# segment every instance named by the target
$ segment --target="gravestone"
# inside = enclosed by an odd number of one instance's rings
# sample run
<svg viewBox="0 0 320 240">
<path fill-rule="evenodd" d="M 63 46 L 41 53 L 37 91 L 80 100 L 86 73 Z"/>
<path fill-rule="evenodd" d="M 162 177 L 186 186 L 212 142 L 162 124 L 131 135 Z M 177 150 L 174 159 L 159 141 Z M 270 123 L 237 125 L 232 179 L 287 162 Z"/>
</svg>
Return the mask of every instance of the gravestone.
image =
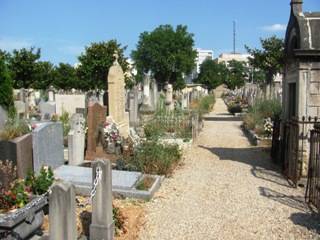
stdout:
<svg viewBox="0 0 320 240">
<path fill-rule="evenodd" d="M 48 101 L 50 102 L 54 102 L 55 100 L 55 91 L 53 87 L 51 85 L 50 88 L 48 90 Z"/>
<path fill-rule="evenodd" d="M 17 168 L 17 176 L 20 178 L 25 178 L 27 175 L 28 171 L 33 170 L 32 151 L 32 138 L 31 134 L 26 134 L 24 135 L 8 141 L 4 140 L 0 140 L 0 160 L 8 160 L 12 162 Z"/>
<path fill-rule="evenodd" d="M 92 208 L 92 222 L 90 226 L 90 239 L 95 240 L 99 240 L 103 239 L 108 240 L 112 240 L 114 237 L 114 226 L 112 204 L 112 179 L 111 162 L 108 160 L 102 160 L 100 159 L 94 162 L 92 170 L 92 183 L 97 176 L 98 170 L 101 175 L 99 184 L 97 185 L 96 192 L 95 196 L 93 197 Z"/>
<path fill-rule="evenodd" d="M 2 130 L 5 125 L 6 122 L 8 118 L 8 115 L 6 111 L 0 106 L 0 131 Z"/>
<path fill-rule="evenodd" d="M 68 160 L 70 165 L 80 165 L 83 163 L 84 159 L 85 137 L 85 119 L 84 119 L 82 114 L 75 114 L 71 117 L 70 122 L 71 130 L 69 131 L 68 138 Z"/>
<path fill-rule="evenodd" d="M 38 126 L 34 130 L 32 134 L 33 150 L 33 166 L 35 172 L 39 172 L 42 166 L 49 166 L 54 169 L 64 164 L 64 157 L 63 134 L 63 130 L 62 123 L 58 122 L 46 122 L 48 123 L 43 123 Z"/>
<path fill-rule="evenodd" d="M 138 125 L 139 121 L 138 112 L 138 91 L 136 87 L 135 87 L 128 93 L 129 97 L 129 122 L 130 126 L 134 126 Z"/>
<path fill-rule="evenodd" d="M 109 108 L 109 116 L 111 116 L 119 128 L 120 135 L 126 138 L 128 137 L 129 129 L 129 114 L 125 110 L 125 89 L 124 74 L 122 69 L 118 62 L 118 54 L 114 54 L 115 60 L 113 64 L 110 68 L 108 74 L 108 92 L 109 102 L 108 100 Z"/>
<path fill-rule="evenodd" d="M 86 155 L 85 159 L 89 160 L 93 160 L 96 156 L 97 145 L 98 137 L 99 131 L 98 133 L 99 127 L 100 127 L 105 123 L 106 119 L 106 107 L 102 106 L 98 103 L 97 102 L 95 103 L 91 102 L 88 107 L 87 124 L 88 129 L 87 136 L 87 146 Z"/>
<path fill-rule="evenodd" d="M 14 104 L 16 111 L 17 114 L 20 119 L 24 118 L 26 114 L 26 106 L 25 102 L 21 101 L 14 101 Z"/>
<path fill-rule="evenodd" d="M 49 197 L 49 222 L 50 226 L 49 231 L 50 240 L 57 240 L 68 239 L 73 240 L 77 239 L 76 209 L 75 190 L 72 184 L 67 182 L 59 181 L 60 182 L 55 182 L 51 189 L 52 191 Z"/>
<path fill-rule="evenodd" d="M 167 84 L 166 87 L 165 101 L 166 107 L 167 110 L 170 111 L 174 110 L 173 95 L 173 88 L 171 84 Z"/>
<path fill-rule="evenodd" d="M 48 119 L 50 119 L 52 115 L 56 113 L 56 107 L 55 102 L 45 102 L 41 100 L 39 104 L 40 114 L 41 112 L 42 119 L 45 119 L 45 116 L 48 116 Z"/>
<path fill-rule="evenodd" d="M 151 80 L 151 96 L 150 94 L 151 102 L 151 106 L 154 111 L 156 110 L 158 102 L 159 95 L 158 92 L 158 87 L 157 83 L 155 79 Z"/>
</svg>

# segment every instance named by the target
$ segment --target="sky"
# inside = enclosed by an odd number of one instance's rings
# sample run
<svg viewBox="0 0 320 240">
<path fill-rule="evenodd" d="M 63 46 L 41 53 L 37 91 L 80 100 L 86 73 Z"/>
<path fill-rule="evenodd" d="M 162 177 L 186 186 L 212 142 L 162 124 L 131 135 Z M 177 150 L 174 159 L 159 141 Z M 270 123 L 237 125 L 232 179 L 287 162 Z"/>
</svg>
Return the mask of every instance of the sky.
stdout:
<svg viewBox="0 0 320 240">
<path fill-rule="evenodd" d="M 140 33 L 147 31 L 151 31 L 161 24 L 170 24 L 174 26 L 181 24 L 188 26 L 188 31 L 194 34 L 195 47 L 214 50 L 214 58 L 224 52 L 231 52 L 233 48 L 233 21 L 236 21 L 236 48 L 237 52 L 245 53 L 245 44 L 251 47 L 260 47 L 260 39 L 276 35 L 283 38 L 290 13 L 290 0 L 159 0 L 43 0 L 0 0 L 0 49 L 9 51 L 32 46 L 41 48 L 41 59 L 57 64 L 61 62 L 75 64 L 78 57 L 90 43 L 115 39 L 123 46 L 128 46 L 125 53 L 128 58 L 132 50 L 136 48 Z M 320 0 L 304 0 L 304 11 L 320 11 Z"/>
</svg>

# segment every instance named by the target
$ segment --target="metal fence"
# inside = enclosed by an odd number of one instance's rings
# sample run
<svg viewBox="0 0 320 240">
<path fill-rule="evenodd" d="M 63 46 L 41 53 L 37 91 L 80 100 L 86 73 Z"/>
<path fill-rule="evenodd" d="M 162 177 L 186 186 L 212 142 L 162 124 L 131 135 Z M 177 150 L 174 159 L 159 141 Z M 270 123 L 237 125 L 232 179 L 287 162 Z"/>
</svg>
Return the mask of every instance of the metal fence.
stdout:
<svg viewBox="0 0 320 240">
<path fill-rule="evenodd" d="M 308 171 L 308 178 L 306 192 L 306 201 L 311 204 L 312 204 L 320 210 L 320 125 L 319 123 L 315 124 L 315 125 L 313 130 L 311 130 L 310 141 L 310 153 Z"/>
<path fill-rule="evenodd" d="M 297 186 L 299 180 L 301 179 L 303 171 L 302 167 L 305 156 L 305 153 L 309 150 L 307 145 L 310 135 L 310 131 L 315 123 L 317 123 L 318 118 L 304 117 L 300 118 L 302 119 L 293 118 L 285 122 L 274 122 L 274 131 L 273 135 L 271 155 L 273 159 L 281 165 L 283 170 L 284 174 L 293 185 Z M 280 141 L 281 126 L 282 128 L 282 138 Z"/>
</svg>

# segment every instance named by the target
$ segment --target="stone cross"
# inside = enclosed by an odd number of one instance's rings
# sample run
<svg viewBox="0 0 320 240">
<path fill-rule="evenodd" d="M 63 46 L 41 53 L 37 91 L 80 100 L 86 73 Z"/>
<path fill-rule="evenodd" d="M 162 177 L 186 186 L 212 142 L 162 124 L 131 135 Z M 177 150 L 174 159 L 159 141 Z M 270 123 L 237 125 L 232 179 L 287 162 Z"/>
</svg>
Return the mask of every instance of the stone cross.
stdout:
<svg viewBox="0 0 320 240">
<path fill-rule="evenodd" d="M 97 176 L 98 171 L 100 171 L 101 176 L 98 184 L 96 188 L 96 193 L 93 198 L 92 205 L 92 222 L 90 226 L 90 240 L 99 240 L 103 239 L 108 240 L 112 240 L 114 236 L 114 223 L 113 218 L 112 195 L 112 177 L 111 162 L 108 160 L 97 159 L 93 164 L 93 173 L 92 171 L 93 183 L 94 183 Z"/>
<path fill-rule="evenodd" d="M 67 182 L 60 181 L 53 184 L 52 191 L 49 197 L 49 218 L 50 228 L 49 230 L 50 240 L 60 240 L 65 239 L 76 240 L 77 238 L 76 219 L 75 192 L 74 188 L 72 184 Z"/>
</svg>

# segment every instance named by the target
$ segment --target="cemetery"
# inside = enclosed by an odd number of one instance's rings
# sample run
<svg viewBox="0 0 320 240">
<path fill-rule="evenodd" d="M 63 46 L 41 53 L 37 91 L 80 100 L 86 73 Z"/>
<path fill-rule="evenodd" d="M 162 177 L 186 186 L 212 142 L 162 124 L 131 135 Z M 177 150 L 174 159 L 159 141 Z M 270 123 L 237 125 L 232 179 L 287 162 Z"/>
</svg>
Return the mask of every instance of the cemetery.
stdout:
<svg viewBox="0 0 320 240">
<path fill-rule="evenodd" d="M 112 199 L 127 199 L 150 200 L 159 188 L 165 177 L 171 175 L 180 162 L 184 149 L 189 148 L 202 129 L 202 115 L 211 111 L 214 103 L 213 95 L 209 96 L 207 92 L 200 86 L 174 93 L 170 83 L 165 87 L 165 91 L 158 91 L 156 81 L 147 73 L 144 78 L 142 91 L 137 88 L 126 92 L 123 72 L 116 53 L 113 64 L 108 71 L 108 75 L 106 80 L 108 97 L 107 106 L 103 100 L 104 93 L 81 92 L 74 90 L 67 92 L 50 87 L 46 92 L 29 89 L 14 90 L 16 115 L 12 117 L 8 116 L 1 131 L 0 151 L 1 155 L 1 206 L 0 235 L 8 239 L 25 238 L 38 234 L 55 239 L 75 239 L 83 234 L 92 239 L 101 239 L 106 235 L 111 240 L 116 232 L 123 231 L 124 223 L 116 225 L 117 216 L 113 215 L 114 209 Z M 76 229 L 79 221 L 87 221 L 80 232 Z M 81 219 L 81 215 L 86 215 L 85 220 Z M 116 210 L 121 218 L 121 210 Z M 45 227 L 49 223 L 50 231 Z"/>
<path fill-rule="evenodd" d="M 67 63 L 52 64 L 40 58 L 40 50 L 34 47 L 15 49 L 10 52 L 0 49 L 0 239 L 59 240 L 90 239 L 94 240 L 211 239 L 318 239 L 320 235 L 320 169 L 319 165 L 320 121 L 320 12 L 303 12 L 303 0 L 290 0 L 290 15 L 284 40 L 274 36 L 260 40 L 261 49 L 244 46 L 248 54 L 244 61 L 235 49 L 235 21 L 234 26 L 234 52 L 229 54 L 233 59 L 223 62 L 221 56 L 214 60 L 211 52 L 195 48 L 194 35 L 188 32 L 187 26 L 160 25 L 151 32 L 142 32 L 129 60 L 126 56 L 126 47 L 114 40 L 94 42 L 85 47 L 74 66 Z M 209 54 L 199 63 L 203 53 Z"/>
</svg>

